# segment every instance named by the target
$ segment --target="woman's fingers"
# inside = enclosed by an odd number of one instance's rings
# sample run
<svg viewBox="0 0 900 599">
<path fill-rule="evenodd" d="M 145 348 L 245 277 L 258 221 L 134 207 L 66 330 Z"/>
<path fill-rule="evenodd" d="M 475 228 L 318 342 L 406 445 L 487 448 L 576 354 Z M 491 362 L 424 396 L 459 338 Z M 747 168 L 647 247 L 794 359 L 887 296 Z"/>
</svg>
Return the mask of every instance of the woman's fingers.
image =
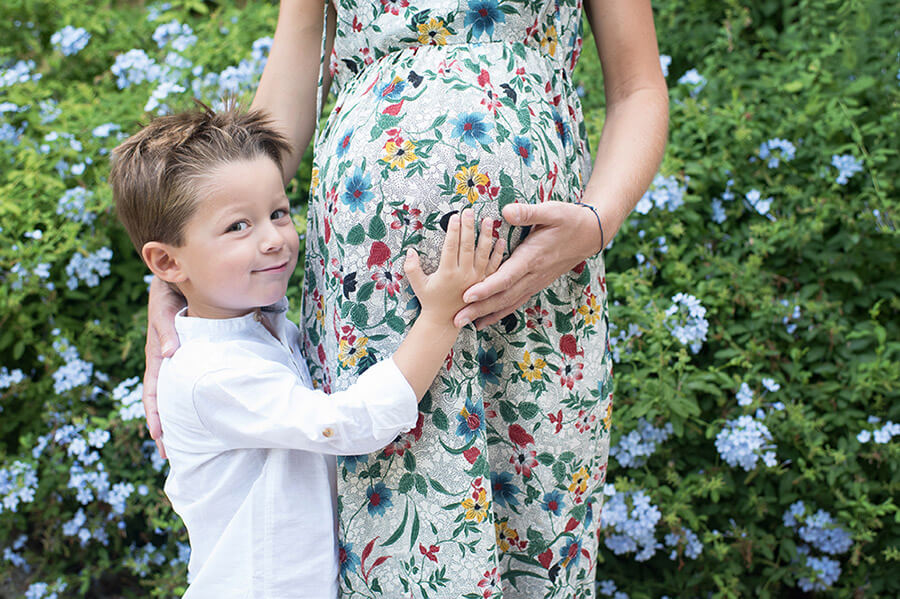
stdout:
<svg viewBox="0 0 900 599">
<path fill-rule="evenodd" d="M 448 222 L 446 234 L 441 254 L 440 265 L 451 265 L 456 266 L 458 262 L 459 236 L 460 234 L 460 218 L 459 214 L 453 214 L 450 218 Z"/>
<path fill-rule="evenodd" d="M 489 271 L 490 260 L 492 256 L 491 250 L 493 245 L 492 243 L 493 239 L 492 234 L 493 223 L 492 219 L 484 218 L 481 223 L 481 230 L 479 234 L 477 246 L 475 252 L 475 259 L 474 266 L 477 275 L 482 276 L 494 271 Z"/>
<path fill-rule="evenodd" d="M 147 340 L 145 348 L 146 365 L 143 379 L 142 400 L 147 425 L 150 436 L 155 441 L 159 454 L 164 460 L 167 456 L 161 440 L 162 436 L 161 422 L 159 417 L 156 394 L 158 374 L 163 357 L 161 353 L 159 337 L 152 325 L 148 323 Z"/>
<path fill-rule="evenodd" d="M 484 272 L 485 276 L 490 276 L 498 270 L 502 263 L 504 257 L 506 246 L 505 240 L 501 238 L 497 240 L 493 247 L 488 264 Z"/>
<path fill-rule="evenodd" d="M 498 270 L 483 281 L 472 286 L 464 292 L 463 300 L 468 302 L 467 306 L 456 315 L 455 322 L 460 323 L 467 319 L 470 323 L 483 316 L 504 308 L 510 304 L 511 300 L 524 293 L 523 280 L 530 275 L 528 262 L 521 259 L 517 260 L 515 254 L 500 266 Z M 496 289 L 489 295 L 484 295 L 482 300 L 469 303 L 468 298 L 474 288 L 488 284 L 488 289 Z"/>
</svg>

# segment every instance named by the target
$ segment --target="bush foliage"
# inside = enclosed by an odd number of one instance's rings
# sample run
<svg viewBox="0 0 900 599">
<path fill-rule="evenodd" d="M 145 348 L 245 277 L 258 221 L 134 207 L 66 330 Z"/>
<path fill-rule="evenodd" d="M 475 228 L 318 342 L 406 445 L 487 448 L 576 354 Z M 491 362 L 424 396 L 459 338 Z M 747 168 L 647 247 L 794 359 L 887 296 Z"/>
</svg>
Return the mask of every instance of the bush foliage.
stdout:
<svg viewBox="0 0 900 599">
<path fill-rule="evenodd" d="M 900 581 L 890 574 L 900 558 L 900 513 L 897 509 L 900 420 L 900 294 L 896 131 L 900 130 L 900 88 L 894 3 L 879 0 L 723 1 L 661 0 L 653 7 L 671 98 L 670 139 L 660 174 L 607 252 L 616 402 L 598 580 L 600 596 L 821 596 L 893 597 L 900 594 Z M 140 399 L 146 295 L 145 270 L 115 218 L 106 181 L 108 151 L 154 113 L 189 106 L 192 95 L 212 103 L 224 93 L 251 94 L 271 41 L 277 6 L 254 2 L 242 7 L 192 0 L 151 5 L 102 5 L 90 14 L 74 1 L 9 0 L 0 7 L 0 482 L 0 572 L 9 596 L 171 596 L 185 589 L 187 535 L 162 494 L 165 467 L 145 433 Z M 592 39 L 578 68 L 589 133 L 596 143 L 604 118 L 602 82 Z M 290 190 L 302 232 L 309 171 L 308 156 Z M 302 272 L 290 288 L 296 319 Z"/>
</svg>

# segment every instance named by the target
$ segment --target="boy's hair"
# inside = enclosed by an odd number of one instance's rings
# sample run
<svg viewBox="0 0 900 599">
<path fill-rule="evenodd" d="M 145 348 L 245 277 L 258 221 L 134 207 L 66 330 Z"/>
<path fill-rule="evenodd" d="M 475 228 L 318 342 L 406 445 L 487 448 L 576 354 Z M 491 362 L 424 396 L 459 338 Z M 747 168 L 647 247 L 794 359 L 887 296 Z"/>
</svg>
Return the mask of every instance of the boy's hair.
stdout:
<svg viewBox="0 0 900 599">
<path fill-rule="evenodd" d="M 150 241 L 158 241 L 178 247 L 183 246 L 185 226 L 197 208 L 197 189 L 202 179 L 215 167 L 228 162 L 268 157 L 283 171 L 282 157 L 292 149 L 284 136 L 275 130 L 270 119 L 261 111 L 244 112 L 233 102 L 217 113 L 198 101 L 202 109 L 156 118 L 113 150 L 110 182 L 118 215 L 140 255 L 144 244 Z"/>
</svg>

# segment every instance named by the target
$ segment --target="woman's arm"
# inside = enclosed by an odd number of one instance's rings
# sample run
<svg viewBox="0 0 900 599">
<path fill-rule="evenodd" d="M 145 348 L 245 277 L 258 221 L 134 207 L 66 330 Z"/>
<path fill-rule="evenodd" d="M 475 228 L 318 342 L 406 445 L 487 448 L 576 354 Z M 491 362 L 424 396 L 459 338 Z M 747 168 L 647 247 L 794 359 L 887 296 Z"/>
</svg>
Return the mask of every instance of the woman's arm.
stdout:
<svg viewBox="0 0 900 599">
<path fill-rule="evenodd" d="M 605 244 L 611 241 L 652 180 L 662 158 L 668 127 L 668 94 L 660 65 L 650 0 L 589 0 L 586 6 L 603 69 L 607 113 L 591 176 L 585 187 L 582 201 L 595 207 L 602 221 Z M 464 298 L 471 303 L 457 314 L 456 322 L 475 321 L 478 329 L 493 324 L 514 311 L 565 272 L 602 249 L 596 218 L 587 207 L 565 202 L 547 202 L 535 205 L 513 204 L 504 207 L 503 216 L 512 225 L 532 225 L 532 231 L 496 273 L 468 290 Z"/>
<path fill-rule="evenodd" d="M 323 0 L 282 0 L 272 48 L 250 109 L 260 109 L 269 113 L 276 125 L 287 137 L 294 149 L 284 162 L 285 185 L 293 178 L 313 135 L 316 125 L 316 95 L 321 47 Z M 334 25 L 337 18 L 329 1 L 328 30 L 323 78 L 323 104 L 332 80 L 328 70 L 328 62 L 334 37 Z"/>
</svg>

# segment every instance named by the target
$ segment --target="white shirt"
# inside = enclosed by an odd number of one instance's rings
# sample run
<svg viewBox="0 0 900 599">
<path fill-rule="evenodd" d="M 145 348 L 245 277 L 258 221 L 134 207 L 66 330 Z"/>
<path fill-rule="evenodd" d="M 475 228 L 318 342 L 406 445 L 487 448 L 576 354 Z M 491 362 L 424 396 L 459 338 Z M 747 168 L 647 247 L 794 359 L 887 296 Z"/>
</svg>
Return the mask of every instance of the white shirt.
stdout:
<svg viewBox="0 0 900 599">
<path fill-rule="evenodd" d="M 175 324 L 181 345 L 172 357 L 163 361 L 158 380 L 158 405 L 170 467 L 165 490 L 190 535 L 189 587 L 184 597 L 190 599 L 258 598 L 262 599 L 325 598 L 337 596 L 338 566 L 335 511 L 335 467 L 333 455 L 353 455 L 375 452 L 415 425 L 418 413 L 416 395 L 391 358 L 373 365 L 348 389 L 328 395 L 313 388 L 298 344 L 299 330 L 284 317 L 285 299 L 271 312 L 258 311 L 240 318 L 218 320 L 177 316 Z M 280 338 L 276 339 L 262 324 L 264 317 Z"/>
</svg>

